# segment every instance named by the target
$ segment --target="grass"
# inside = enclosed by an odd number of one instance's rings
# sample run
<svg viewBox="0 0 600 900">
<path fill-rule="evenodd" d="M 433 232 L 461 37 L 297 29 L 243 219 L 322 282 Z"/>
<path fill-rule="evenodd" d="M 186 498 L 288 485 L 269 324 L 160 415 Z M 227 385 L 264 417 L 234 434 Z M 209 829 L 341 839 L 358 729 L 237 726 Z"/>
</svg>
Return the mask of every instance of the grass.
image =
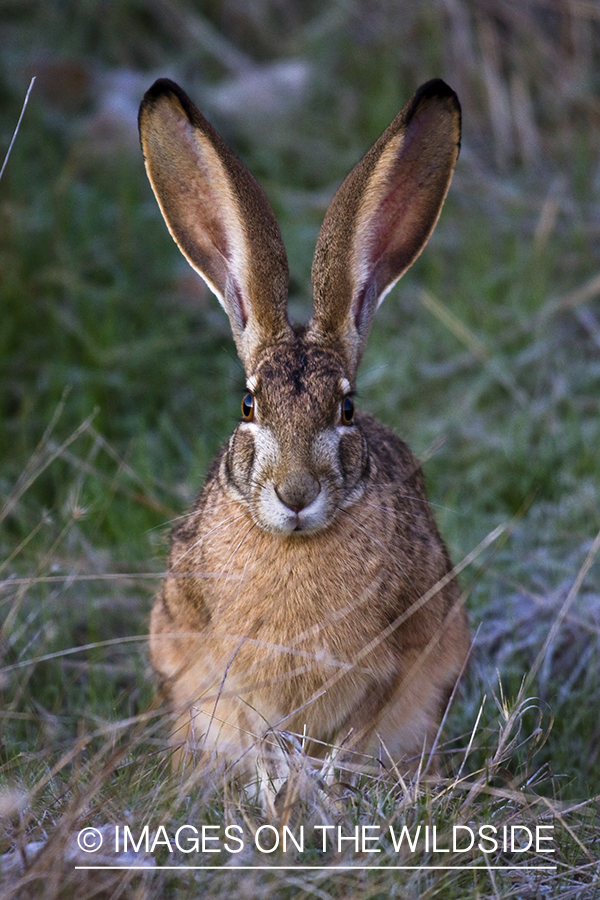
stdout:
<svg viewBox="0 0 600 900">
<path fill-rule="evenodd" d="M 368 11 L 350 4 L 128 2 L 104 5 L 31 2 L 1 6 L 0 143 L 8 147 L 32 73 L 38 78 L 0 185 L 0 496 L 0 858 L 0 897 L 264 897 L 595 898 L 598 894 L 600 635 L 598 573 L 600 404 L 597 162 L 599 145 L 595 99 L 600 78 L 599 22 L 593 4 L 563 9 L 538 3 L 381 3 Z M 400 432 L 424 461 L 431 499 L 457 565 L 497 528 L 502 533 L 460 573 L 476 638 L 471 666 L 440 736 L 449 779 L 435 789 L 422 780 L 403 786 L 392 770 L 299 803 L 293 829 L 305 825 L 308 846 L 298 857 L 253 849 L 253 834 L 267 821 L 250 797 L 188 771 L 180 779 L 169 773 L 162 711 L 157 705 L 146 649 L 147 617 L 163 566 L 170 523 L 187 510 L 213 454 L 236 420 L 243 380 L 223 314 L 179 259 L 148 189 L 131 125 L 139 97 L 157 74 L 174 74 L 216 123 L 265 187 L 280 219 L 290 258 L 292 315 L 306 317 L 310 256 L 331 191 L 421 81 L 439 73 L 460 92 L 464 114 L 464 149 L 442 218 L 426 252 L 380 308 L 361 371 L 358 402 Z M 176 864 L 224 864 L 221 871 L 76 873 L 72 836 L 83 826 L 176 829 L 182 825 L 240 825 L 246 842 L 242 854 L 173 854 Z M 455 825 L 554 825 L 556 872 L 389 870 L 386 865 L 486 864 L 485 853 L 395 852 L 389 830 L 434 823 L 445 847 Z M 274 104 L 268 114 L 241 101 L 235 80 L 249 63 L 293 60 L 305 64 L 309 85 L 280 103 L 271 69 L 263 93 Z M 381 854 L 355 853 L 350 843 L 320 853 L 314 824 L 331 824 L 351 836 L 356 826 L 372 826 Z M 284 862 L 369 864 L 371 872 L 231 869 Z M 494 864 L 514 864 L 518 854 L 500 852 Z M 529 865 L 544 865 L 548 856 L 528 854 Z M 165 862 L 168 847 L 158 845 L 156 861 Z"/>
</svg>

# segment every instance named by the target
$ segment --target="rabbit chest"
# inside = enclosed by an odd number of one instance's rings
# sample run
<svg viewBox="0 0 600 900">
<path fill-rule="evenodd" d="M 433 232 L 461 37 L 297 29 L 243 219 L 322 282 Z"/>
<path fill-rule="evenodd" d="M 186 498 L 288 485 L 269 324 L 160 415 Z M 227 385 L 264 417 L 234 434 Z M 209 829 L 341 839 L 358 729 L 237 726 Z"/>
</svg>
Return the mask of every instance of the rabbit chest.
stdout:
<svg viewBox="0 0 600 900">
<path fill-rule="evenodd" d="M 302 722 L 328 719 L 331 729 L 376 687 L 379 694 L 402 677 L 403 664 L 426 645 L 442 616 L 435 608 L 409 610 L 422 594 L 425 580 L 430 584 L 443 576 L 447 564 L 441 557 L 434 566 L 427 536 L 431 527 L 412 456 L 413 473 L 407 475 L 402 497 L 386 477 L 367 487 L 361 501 L 341 512 L 326 530 L 315 535 L 282 537 L 259 528 L 241 505 L 221 491 L 216 474 L 210 477 L 191 520 L 173 536 L 170 565 L 171 578 L 166 580 L 163 601 L 167 616 L 163 630 L 178 632 L 177 664 L 188 658 L 187 693 L 211 698 L 231 696 L 242 697 L 270 721 L 279 721 L 303 706 Z M 154 654 L 156 667 L 172 677 L 175 672 Z"/>
</svg>

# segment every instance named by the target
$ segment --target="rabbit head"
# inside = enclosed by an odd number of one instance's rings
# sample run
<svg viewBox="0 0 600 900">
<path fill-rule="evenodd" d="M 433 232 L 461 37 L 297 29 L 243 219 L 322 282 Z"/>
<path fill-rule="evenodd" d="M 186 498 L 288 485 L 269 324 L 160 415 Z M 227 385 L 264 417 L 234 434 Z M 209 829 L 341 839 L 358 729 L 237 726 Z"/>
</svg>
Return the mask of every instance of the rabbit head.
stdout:
<svg viewBox="0 0 600 900">
<path fill-rule="evenodd" d="M 340 187 L 328 211 L 318 239 L 313 266 L 314 316 L 308 327 L 292 327 L 286 313 L 288 266 L 280 230 L 263 191 L 177 84 L 164 79 L 156 82 L 144 97 L 138 120 L 147 173 L 170 231 L 186 258 L 215 294 L 229 318 L 237 350 L 246 372 L 247 391 L 242 403 L 242 419 L 230 441 L 223 472 L 228 491 L 248 509 L 257 526 L 283 536 L 313 534 L 328 527 L 338 511 L 358 502 L 369 476 L 370 460 L 363 430 L 356 426 L 353 397 L 357 370 L 378 305 L 423 248 L 439 216 L 459 150 L 460 108 L 455 93 L 440 79 L 424 84 Z"/>
</svg>

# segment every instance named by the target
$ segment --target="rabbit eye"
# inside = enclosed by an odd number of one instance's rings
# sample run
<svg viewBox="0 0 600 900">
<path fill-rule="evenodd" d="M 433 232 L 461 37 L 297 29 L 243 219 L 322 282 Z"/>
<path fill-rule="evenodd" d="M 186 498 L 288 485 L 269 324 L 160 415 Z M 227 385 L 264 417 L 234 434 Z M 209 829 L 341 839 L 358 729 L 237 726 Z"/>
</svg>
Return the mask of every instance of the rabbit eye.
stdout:
<svg viewBox="0 0 600 900">
<path fill-rule="evenodd" d="M 344 425 L 348 425 L 352 422 L 354 414 L 355 409 L 353 400 L 350 396 L 346 396 L 342 401 L 341 406 L 341 420 Z"/>
<path fill-rule="evenodd" d="M 245 421 L 250 422 L 254 419 L 254 398 L 251 393 L 247 393 L 244 397 L 242 401 L 241 408 L 243 417 Z"/>
</svg>

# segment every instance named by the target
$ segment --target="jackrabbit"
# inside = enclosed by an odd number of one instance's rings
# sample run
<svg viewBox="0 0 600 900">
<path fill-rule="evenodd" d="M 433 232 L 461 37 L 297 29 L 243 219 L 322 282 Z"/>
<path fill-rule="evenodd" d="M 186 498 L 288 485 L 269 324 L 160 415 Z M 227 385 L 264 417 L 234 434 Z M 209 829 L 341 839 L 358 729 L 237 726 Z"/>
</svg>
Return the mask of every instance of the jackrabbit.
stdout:
<svg viewBox="0 0 600 900">
<path fill-rule="evenodd" d="M 281 235 L 268 201 L 254 179 L 177 85 L 161 78 L 147 92 L 140 107 L 139 126 L 147 173 L 169 230 L 192 267 L 203 277 L 227 313 L 248 381 L 238 426 L 217 456 L 194 507 L 172 536 L 168 573 L 151 615 L 150 653 L 177 719 L 172 741 L 179 751 L 221 761 L 231 772 L 247 776 L 258 768 L 276 783 L 290 771 L 285 741 L 302 734 L 304 750 L 315 759 L 333 745 L 350 767 L 361 753 L 399 762 L 409 772 L 434 740 L 444 703 L 466 660 L 469 642 L 467 622 L 447 553 L 426 500 L 422 473 L 410 450 L 391 430 L 354 408 L 356 374 L 378 304 L 423 249 L 440 213 L 460 147 L 460 107 L 455 93 L 440 79 L 423 85 L 340 187 L 331 204 L 318 237 L 313 266 L 314 316 L 307 326 L 290 325 L 286 310 L 288 267 Z"/>
</svg>

